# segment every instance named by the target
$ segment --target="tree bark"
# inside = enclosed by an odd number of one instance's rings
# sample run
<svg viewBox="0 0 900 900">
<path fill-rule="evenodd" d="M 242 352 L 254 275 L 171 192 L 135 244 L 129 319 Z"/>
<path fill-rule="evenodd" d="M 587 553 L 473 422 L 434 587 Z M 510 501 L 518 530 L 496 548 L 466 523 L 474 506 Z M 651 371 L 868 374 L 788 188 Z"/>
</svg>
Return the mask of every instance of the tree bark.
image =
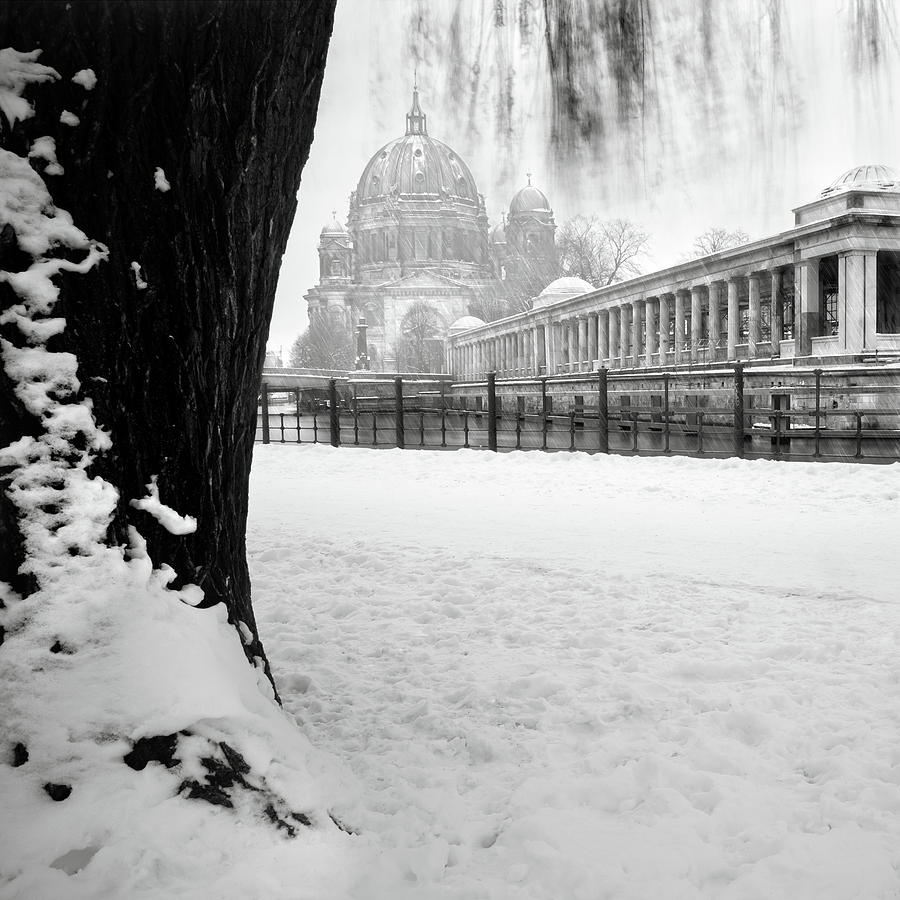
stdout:
<svg viewBox="0 0 900 900">
<path fill-rule="evenodd" d="M 52 341 L 52 349 L 75 353 L 83 392 L 93 401 L 95 419 L 110 433 L 113 448 L 98 459 L 92 470 L 119 489 L 119 502 L 107 539 L 127 545 L 129 524 L 143 533 L 154 565 L 170 564 L 180 584 L 192 582 L 204 589 L 204 605 L 225 603 L 231 623 L 243 622 L 254 635 L 245 650 L 249 658 L 266 658 L 254 623 L 245 550 L 248 486 L 260 377 L 279 267 L 296 207 L 296 194 L 312 138 L 335 0 L 193 0 L 189 2 L 90 0 L 66 3 L 25 0 L 0 5 L 0 28 L 5 44 L 23 51 L 44 48 L 40 61 L 61 73 L 59 82 L 30 87 L 25 96 L 36 102 L 36 116 L 2 132 L 3 146 L 22 153 L 38 135 L 54 136 L 62 175 L 46 174 L 44 161 L 36 160 L 57 206 L 68 211 L 81 231 L 109 246 L 109 259 L 86 275 L 60 278 L 61 298 L 53 314 L 66 317 L 66 330 Z M 4 490 L 0 501 L 1 577 L 26 594 L 33 587 L 16 573 L 22 557 L 15 512 Z M 128 501 L 144 496 L 152 477 L 157 475 L 161 501 L 199 522 L 195 534 L 173 535 Z M 0 386 L 0 424 L 4 446 L 36 427 L 3 382 Z M 79 70 L 94 70 L 97 83 L 91 91 L 71 79 Z M 156 168 L 162 169 L 171 190 L 157 189 Z M 77 126 L 59 122 L 64 109 L 78 117 Z M 21 346 L 22 340 L 9 325 L 2 335 Z M 13 301 L 5 284 L 2 307 Z"/>
</svg>

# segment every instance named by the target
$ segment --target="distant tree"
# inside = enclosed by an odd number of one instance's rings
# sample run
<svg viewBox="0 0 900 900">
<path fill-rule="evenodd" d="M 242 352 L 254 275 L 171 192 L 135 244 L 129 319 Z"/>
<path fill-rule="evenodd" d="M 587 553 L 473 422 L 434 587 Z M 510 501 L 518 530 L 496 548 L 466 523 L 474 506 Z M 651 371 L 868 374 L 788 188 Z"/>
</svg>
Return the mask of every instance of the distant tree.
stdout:
<svg viewBox="0 0 900 900">
<path fill-rule="evenodd" d="M 730 231 L 724 228 L 715 226 L 709 228 L 704 232 L 696 237 L 693 244 L 693 257 L 701 257 L 748 243 L 750 236 L 741 228 Z"/>
<path fill-rule="evenodd" d="M 441 338 L 441 323 L 437 311 L 429 304 L 423 301 L 415 301 L 401 320 L 401 337 L 396 348 L 398 370 L 413 372 L 439 372 L 443 366 L 443 344 Z"/>
<path fill-rule="evenodd" d="M 356 347 L 354 338 L 343 323 L 333 321 L 329 316 L 316 316 L 313 322 L 293 343 L 290 353 L 290 365 L 294 367 L 339 370 L 352 370 L 355 366 Z"/>
<path fill-rule="evenodd" d="M 564 224 L 558 231 L 556 239 L 559 255 L 560 268 L 563 274 L 582 278 L 596 287 L 606 286 L 640 274 L 640 260 L 648 253 L 649 235 L 635 223 L 622 219 L 601 221 L 595 216 L 577 216 Z"/>
</svg>

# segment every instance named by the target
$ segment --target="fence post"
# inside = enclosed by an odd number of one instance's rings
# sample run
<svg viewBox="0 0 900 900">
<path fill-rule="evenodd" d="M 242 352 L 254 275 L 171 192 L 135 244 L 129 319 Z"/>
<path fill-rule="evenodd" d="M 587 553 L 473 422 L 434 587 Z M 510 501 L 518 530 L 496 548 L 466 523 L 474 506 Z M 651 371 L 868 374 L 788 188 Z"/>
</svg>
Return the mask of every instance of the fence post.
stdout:
<svg viewBox="0 0 900 900">
<path fill-rule="evenodd" d="M 353 409 L 354 437 L 354 446 L 358 446 L 359 442 L 359 421 L 358 400 L 357 385 L 353 383 L 353 399 L 352 397 Z"/>
<path fill-rule="evenodd" d="M 329 395 L 329 403 L 330 441 L 332 447 L 340 447 L 340 424 L 336 380 L 337 379 L 331 378 L 328 385 Z"/>
<path fill-rule="evenodd" d="M 598 423 L 599 451 L 603 453 L 609 453 L 608 406 L 608 372 L 605 367 L 601 367 L 597 372 L 598 378 Z"/>
<path fill-rule="evenodd" d="M 547 432 L 548 428 L 547 395 L 547 390 L 546 377 L 541 377 L 541 411 L 542 433 L 542 450 L 547 450 Z"/>
<path fill-rule="evenodd" d="M 396 446 L 401 449 L 405 448 L 404 420 L 403 401 L 403 389 L 402 378 L 398 376 L 394 378 L 395 395 L 394 399 L 395 413 L 395 436 Z"/>
<path fill-rule="evenodd" d="M 744 432 L 745 428 L 744 415 L 744 375 L 742 363 L 735 363 L 734 368 L 733 414 L 733 448 L 735 456 L 739 458 L 744 458 Z"/>
<path fill-rule="evenodd" d="M 269 404 L 268 385 L 264 380 L 261 384 L 262 429 L 262 439 L 264 444 L 270 444 L 269 416 Z"/>
<path fill-rule="evenodd" d="M 668 454 L 670 451 L 670 394 L 669 390 L 670 378 L 670 373 L 664 373 L 663 377 L 664 385 L 664 452 Z"/>
<path fill-rule="evenodd" d="M 814 458 L 820 457 L 820 427 L 821 393 L 821 381 L 822 369 L 814 369 L 815 381 L 815 431 Z"/>
<path fill-rule="evenodd" d="M 487 374 L 487 394 L 488 436 L 488 449 L 496 452 L 498 448 L 497 437 L 496 385 L 495 385 L 496 373 L 492 372 Z"/>
<path fill-rule="evenodd" d="M 441 419 L 441 446 L 442 448 L 446 447 L 446 399 L 445 392 L 446 384 L 442 380 L 440 389 Z"/>
</svg>

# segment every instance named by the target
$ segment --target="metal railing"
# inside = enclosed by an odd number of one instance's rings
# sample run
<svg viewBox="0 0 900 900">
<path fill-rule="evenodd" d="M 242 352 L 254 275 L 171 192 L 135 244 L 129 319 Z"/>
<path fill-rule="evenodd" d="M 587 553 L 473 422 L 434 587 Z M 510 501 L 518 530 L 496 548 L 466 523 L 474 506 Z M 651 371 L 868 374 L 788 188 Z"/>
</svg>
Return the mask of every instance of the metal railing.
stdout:
<svg viewBox="0 0 900 900">
<path fill-rule="evenodd" d="M 264 443 L 328 443 L 332 445 L 389 448 L 575 451 L 641 455 L 671 455 L 883 462 L 900 460 L 900 407 L 847 405 L 825 409 L 822 384 L 834 374 L 818 369 L 796 383 L 765 386 L 749 383 L 741 363 L 726 369 L 709 370 L 706 385 L 697 386 L 698 373 L 613 374 L 603 369 L 590 375 L 555 378 L 527 378 L 498 383 L 491 373 L 485 382 L 452 384 L 397 378 L 370 383 L 331 378 L 326 395 L 303 398 L 299 390 L 277 403 L 263 384 L 256 438 Z M 861 383 L 843 389 L 850 399 L 886 393 L 900 402 L 900 372 L 896 387 Z M 771 394 L 769 405 L 755 406 L 753 400 Z M 782 407 L 793 400 L 808 403 L 804 408 Z"/>
</svg>

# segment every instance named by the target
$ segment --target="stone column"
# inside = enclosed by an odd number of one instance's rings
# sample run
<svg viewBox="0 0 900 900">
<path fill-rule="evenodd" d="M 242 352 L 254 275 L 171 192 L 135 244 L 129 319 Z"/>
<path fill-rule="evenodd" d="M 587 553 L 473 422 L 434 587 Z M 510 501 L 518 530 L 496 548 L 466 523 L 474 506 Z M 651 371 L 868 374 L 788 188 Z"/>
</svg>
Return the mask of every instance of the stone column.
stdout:
<svg viewBox="0 0 900 900">
<path fill-rule="evenodd" d="M 675 344 L 675 364 L 682 362 L 685 330 L 685 319 L 684 310 L 685 290 L 678 290 L 675 294 L 675 332 L 674 336 Z"/>
<path fill-rule="evenodd" d="M 603 310 L 598 313 L 598 359 L 601 366 L 605 366 L 609 356 L 609 324 L 610 316 L 608 310 Z"/>
<path fill-rule="evenodd" d="M 642 331 L 641 324 L 641 309 L 644 304 L 643 299 L 631 301 L 631 340 L 632 362 L 633 366 L 637 367 L 641 365 L 641 335 Z"/>
<path fill-rule="evenodd" d="M 664 366 L 667 362 L 667 355 L 669 348 L 669 325 L 670 315 L 669 294 L 661 294 L 659 297 L 659 315 L 658 320 L 660 364 Z"/>
<path fill-rule="evenodd" d="M 588 361 L 587 370 L 593 370 L 597 356 L 598 332 L 598 322 L 599 318 L 597 314 L 590 314 L 587 318 L 587 351 Z"/>
<path fill-rule="evenodd" d="M 709 359 L 714 362 L 719 356 L 718 346 L 720 339 L 720 288 L 718 282 L 708 282 L 709 338 L 708 337 L 709 346 Z"/>
<path fill-rule="evenodd" d="M 584 364 L 590 356 L 588 349 L 588 319 L 586 315 L 581 315 L 578 319 L 578 370 L 580 371 L 584 368 Z"/>
<path fill-rule="evenodd" d="M 691 287 L 691 360 L 696 363 L 699 359 L 699 352 L 702 335 L 702 290 L 699 284 Z"/>
<path fill-rule="evenodd" d="M 876 252 L 852 250 L 840 255 L 838 262 L 838 301 L 839 335 L 841 348 L 850 353 L 860 353 L 865 349 L 875 350 L 876 346 Z"/>
<path fill-rule="evenodd" d="M 626 304 L 619 307 L 620 318 L 619 329 L 619 355 L 622 367 L 628 366 L 628 359 L 630 352 L 630 315 L 631 309 L 630 305 Z"/>
<path fill-rule="evenodd" d="M 736 347 L 738 342 L 740 321 L 737 277 L 730 277 L 727 282 L 727 297 L 728 309 L 727 360 L 737 360 L 737 352 Z"/>
<path fill-rule="evenodd" d="M 657 300 L 653 298 L 647 298 L 645 302 L 645 331 L 644 335 L 645 355 L 645 365 L 650 367 L 653 363 L 652 357 L 656 349 L 656 340 L 658 324 L 657 312 L 656 308 L 657 304 Z"/>
<path fill-rule="evenodd" d="M 544 347 L 544 358 L 545 374 L 550 374 L 553 357 L 553 344 L 552 325 L 549 320 L 543 325 Z"/>
<path fill-rule="evenodd" d="M 532 339 L 532 359 L 531 374 L 536 376 L 540 374 L 541 357 L 540 328 L 536 324 L 531 333 Z"/>
<path fill-rule="evenodd" d="M 620 349 L 619 338 L 620 310 L 619 306 L 609 309 L 609 345 L 610 367 L 617 367 L 620 365 L 619 360 Z"/>
<path fill-rule="evenodd" d="M 748 353 L 749 358 L 756 358 L 758 354 L 758 345 L 760 341 L 761 324 L 759 275 L 752 274 L 748 277 L 749 289 L 749 320 Z"/>
<path fill-rule="evenodd" d="M 795 265 L 795 355 L 800 356 L 809 356 L 812 350 L 811 339 L 819 334 L 819 259 L 808 259 Z"/>
<path fill-rule="evenodd" d="M 781 291 L 781 271 L 776 269 L 771 271 L 770 275 L 771 305 L 770 313 L 771 333 L 770 338 L 773 357 L 780 357 L 780 343 L 783 333 L 783 305 Z"/>
</svg>

